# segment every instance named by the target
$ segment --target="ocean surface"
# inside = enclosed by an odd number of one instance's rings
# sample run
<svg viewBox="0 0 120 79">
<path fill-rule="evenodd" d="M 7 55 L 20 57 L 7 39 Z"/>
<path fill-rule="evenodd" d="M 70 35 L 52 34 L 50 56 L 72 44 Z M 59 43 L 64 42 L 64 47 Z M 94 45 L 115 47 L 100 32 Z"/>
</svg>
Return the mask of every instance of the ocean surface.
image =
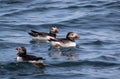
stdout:
<svg viewBox="0 0 120 79">
<path fill-rule="evenodd" d="M 120 0 L 0 0 L 0 79 L 120 79 Z M 81 38 L 76 40 L 77 45 L 75 48 L 55 49 L 50 49 L 50 43 L 37 43 L 29 42 L 33 39 L 28 35 L 29 30 L 34 30 L 42 32 L 49 32 L 50 27 L 55 26 L 59 27 L 59 32 L 57 35 L 58 38 L 62 38 L 66 36 L 67 33 L 71 31 L 79 34 Z M 45 63 L 48 65 L 44 68 L 35 68 L 32 64 L 28 63 L 16 63 L 17 52 L 15 49 L 20 46 L 25 46 L 27 49 L 29 54 L 37 56 L 41 56 L 45 58 Z"/>
</svg>

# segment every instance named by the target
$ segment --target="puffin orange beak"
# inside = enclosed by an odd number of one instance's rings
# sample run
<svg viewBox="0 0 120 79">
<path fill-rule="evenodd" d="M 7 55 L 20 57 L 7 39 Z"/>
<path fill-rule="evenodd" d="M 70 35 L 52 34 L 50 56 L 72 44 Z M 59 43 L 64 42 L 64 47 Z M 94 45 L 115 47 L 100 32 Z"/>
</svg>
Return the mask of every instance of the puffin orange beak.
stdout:
<svg viewBox="0 0 120 79">
<path fill-rule="evenodd" d="M 18 50 L 18 48 L 15 49 Z"/>
<path fill-rule="evenodd" d="M 76 39 L 81 37 L 77 34 L 75 36 Z"/>
<path fill-rule="evenodd" d="M 54 32 L 57 33 L 59 32 L 57 28 Z"/>
</svg>

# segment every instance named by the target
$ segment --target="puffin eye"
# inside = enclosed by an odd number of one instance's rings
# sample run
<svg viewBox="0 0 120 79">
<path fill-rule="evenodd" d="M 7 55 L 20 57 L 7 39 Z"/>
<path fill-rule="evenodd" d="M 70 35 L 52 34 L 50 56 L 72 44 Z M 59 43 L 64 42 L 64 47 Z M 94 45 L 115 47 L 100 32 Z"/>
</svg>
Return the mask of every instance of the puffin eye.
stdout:
<svg viewBox="0 0 120 79">
<path fill-rule="evenodd" d="M 50 29 L 53 30 L 54 30 L 54 28 Z"/>
<path fill-rule="evenodd" d="M 73 32 L 71 35 L 74 36 Z"/>
</svg>

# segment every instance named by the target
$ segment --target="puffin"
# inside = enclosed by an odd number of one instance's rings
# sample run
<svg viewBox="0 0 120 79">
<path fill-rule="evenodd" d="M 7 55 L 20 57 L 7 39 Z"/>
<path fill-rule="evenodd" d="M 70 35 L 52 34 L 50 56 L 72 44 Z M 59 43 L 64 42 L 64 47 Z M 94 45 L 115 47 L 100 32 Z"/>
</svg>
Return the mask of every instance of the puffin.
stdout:
<svg viewBox="0 0 120 79">
<path fill-rule="evenodd" d="M 51 26 L 50 31 L 49 33 L 43 32 L 39 32 L 34 30 L 30 30 L 32 31 L 28 33 L 31 37 L 32 36 L 33 41 L 34 40 L 37 40 L 43 42 L 50 42 L 47 40 L 56 38 L 56 35 L 59 31 L 57 27 L 52 27 Z"/>
<path fill-rule="evenodd" d="M 65 48 L 72 47 L 76 47 L 76 44 L 75 39 L 76 39 L 80 38 L 79 34 L 78 34 L 74 32 L 68 32 L 66 36 L 66 38 L 58 38 L 52 39 L 52 37 L 49 41 L 51 46 L 58 48 Z"/>
<path fill-rule="evenodd" d="M 17 47 L 16 50 L 18 51 L 17 56 L 17 62 L 28 62 L 33 64 L 38 67 L 39 63 L 40 64 L 44 67 L 47 65 L 44 64 L 44 60 L 46 60 L 42 57 L 38 57 L 33 55 L 28 55 L 27 53 L 27 49 L 24 47 Z"/>
</svg>

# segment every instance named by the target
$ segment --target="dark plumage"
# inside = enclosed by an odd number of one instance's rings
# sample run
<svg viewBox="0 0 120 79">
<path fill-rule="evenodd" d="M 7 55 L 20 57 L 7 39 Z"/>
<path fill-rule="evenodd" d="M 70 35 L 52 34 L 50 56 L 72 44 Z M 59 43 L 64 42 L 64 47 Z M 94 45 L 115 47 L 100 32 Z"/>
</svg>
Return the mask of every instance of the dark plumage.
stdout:
<svg viewBox="0 0 120 79">
<path fill-rule="evenodd" d="M 34 61 L 35 60 L 36 61 L 41 60 L 45 60 L 45 59 L 41 57 L 37 57 L 32 55 L 27 55 L 19 53 L 18 52 L 18 56 L 23 58 L 23 61 Z"/>
<path fill-rule="evenodd" d="M 19 47 L 15 49 L 18 51 L 17 57 L 17 61 L 22 62 L 26 61 L 24 62 L 30 62 L 34 61 L 35 63 L 39 62 L 38 63 L 40 62 L 44 62 L 41 60 L 45 60 L 45 59 L 41 57 L 37 57 L 32 55 L 28 55 L 27 52 L 26 48 L 24 47 Z"/>
<path fill-rule="evenodd" d="M 75 47 L 76 46 L 75 39 L 79 38 L 79 35 L 73 32 L 69 32 L 66 36 L 66 38 L 59 38 L 51 39 L 49 40 L 51 45 L 53 46 L 62 47 Z"/>
<path fill-rule="evenodd" d="M 47 41 L 51 38 L 54 38 L 52 39 L 56 38 L 56 33 L 58 33 L 58 31 L 59 31 L 57 27 L 53 27 L 51 28 L 49 33 L 43 32 L 39 32 L 32 30 L 30 30 L 32 31 L 28 33 L 29 35 L 33 37 L 33 39 L 39 39 L 37 40 Z"/>
</svg>

